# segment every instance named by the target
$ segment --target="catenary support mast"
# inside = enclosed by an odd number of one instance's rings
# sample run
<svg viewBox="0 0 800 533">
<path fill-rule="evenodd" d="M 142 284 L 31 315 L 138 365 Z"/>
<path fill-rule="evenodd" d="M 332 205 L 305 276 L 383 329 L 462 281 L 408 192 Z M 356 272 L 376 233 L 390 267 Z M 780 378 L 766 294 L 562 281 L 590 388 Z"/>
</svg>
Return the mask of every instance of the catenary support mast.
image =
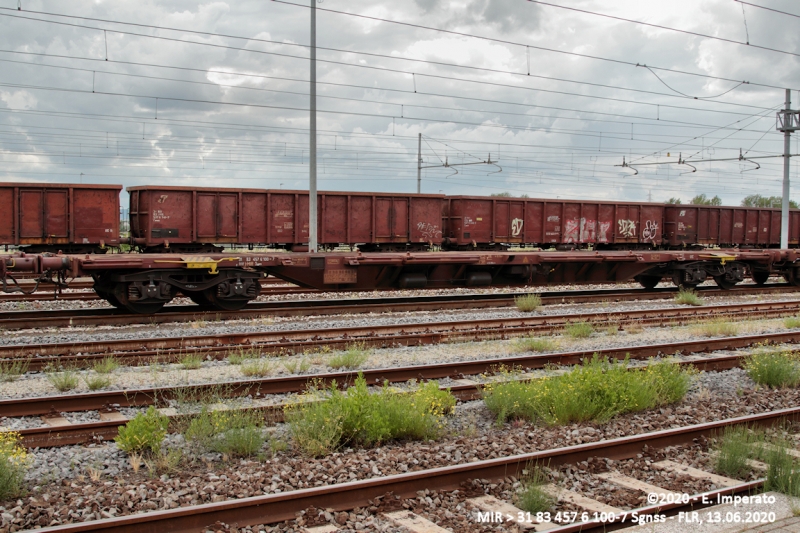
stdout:
<svg viewBox="0 0 800 533">
<path fill-rule="evenodd" d="M 310 147 L 309 172 L 309 253 L 317 252 L 318 245 L 317 240 L 317 138 L 316 105 L 316 0 L 310 0 L 310 70 Z M 298 227 L 297 231 L 302 230 Z"/>
<path fill-rule="evenodd" d="M 791 89 L 786 89 L 785 105 L 783 130 L 784 132 L 784 170 L 782 194 L 781 239 L 781 248 L 784 249 L 788 248 L 789 232 L 790 169 L 790 137 L 795 125 L 794 121 L 791 118 Z"/>
</svg>

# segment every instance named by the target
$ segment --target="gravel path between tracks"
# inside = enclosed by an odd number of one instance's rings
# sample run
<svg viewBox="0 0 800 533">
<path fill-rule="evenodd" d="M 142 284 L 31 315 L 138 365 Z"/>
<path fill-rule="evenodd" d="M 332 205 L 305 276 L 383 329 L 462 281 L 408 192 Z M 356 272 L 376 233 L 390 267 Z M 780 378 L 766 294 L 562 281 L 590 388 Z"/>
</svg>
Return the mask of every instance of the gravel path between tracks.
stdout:
<svg viewBox="0 0 800 533">
<path fill-rule="evenodd" d="M 345 449 L 321 459 L 310 459 L 289 449 L 269 454 L 262 460 L 225 461 L 219 454 L 186 454 L 195 461 L 160 477 L 148 475 L 144 467 L 137 473 L 132 472 L 128 460 L 112 443 L 34 450 L 28 478 L 32 488 L 28 496 L 0 504 L 1 532 L 46 525 L 95 519 L 126 514 L 305 488 L 549 449 L 768 411 L 797 404 L 800 399 L 800 389 L 766 390 L 757 388 L 743 370 L 735 369 L 720 373 L 703 373 L 698 376 L 687 399 L 675 405 L 618 417 L 603 425 L 586 423 L 557 427 L 546 427 L 516 423 L 497 426 L 492 416 L 479 400 L 460 404 L 449 421 L 447 436 L 437 441 L 394 443 L 373 449 Z M 587 464 L 559 474 L 559 482 L 568 487 L 578 484 L 593 487 L 582 472 L 601 467 Z M 615 499 L 615 504 L 628 508 L 639 505 L 628 496 L 609 492 L 598 486 L 594 488 L 597 495 Z M 676 460 L 701 468 L 706 466 L 706 455 L 692 452 L 679 455 Z M 271 431 L 271 442 L 289 443 L 286 426 L 280 425 Z M 513 480 L 493 486 L 491 492 L 500 488 L 498 497 L 509 498 L 514 487 Z M 184 445 L 181 435 L 171 435 L 165 445 L 170 449 L 181 449 Z M 426 494 L 419 505 L 435 514 L 441 507 L 428 503 Z M 631 472 L 647 473 L 636 463 L 624 465 Z M 344 525 L 354 521 L 347 514 Z"/>
<path fill-rule="evenodd" d="M 359 367 L 366 369 L 421 365 L 437 362 L 442 363 L 483 359 L 497 359 L 526 353 L 517 339 L 507 340 L 472 342 L 410 347 L 399 347 L 370 350 L 368 359 Z M 243 375 L 243 366 L 223 361 L 203 361 L 201 368 L 187 370 L 180 364 L 167 364 L 157 363 L 146 366 L 120 368 L 110 375 L 110 385 L 99 390 L 119 390 L 161 386 L 181 386 L 205 383 L 250 379 Z M 635 325 L 622 331 L 605 328 L 584 339 L 575 339 L 562 335 L 547 337 L 552 343 L 552 352 L 605 349 L 632 346 L 641 346 L 705 338 L 706 333 L 701 325 L 643 329 Z M 269 357 L 270 375 L 278 377 L 295 374 L 312 375 L 332 371 L 327 362 L 339 352 L 317 353 Z M 44 372 L 30 372 L 13 382 L 4 383 L 0 391 L 0 399 L 53 395 L 58 393 Z M 764 320 L 732 323 L 739 335 L 761 334 L 788 330 L 781 319 Z M 75 372 L 80 377 L 77 388 L 66 394 L 89 392 L 86 379 L 96 375 L 93 371 L 85 370 Z M 37 418 L 18 427 L 40 427 L 42 422 Z M 8 424 L 0 418 L 0 425 Z"/>
<path fill-rule="evenodd" d="M 601 301 L 594 303 L 549 305 L 540 307 L 533 313 L 523 313 L 514 308 L 450 310 L 390 313 L 349 314 L 297 317 L 275 317 L 222 321 L 210 321 L 202 318 L 189 323 L 143 324 L 120 326 L 105 326 L 54 328 L 5 332 L 0 341 L 0 345 L 35 344 L 53 344 L 69 342 L 95 342 L 100 334 L 104 340 L 129 340 L 165 337 L 176 338 L 203 335 L 242 333 L 275 332 L 293 330 L 329 329 L 438 322 L 511 318 L 588 313 L 604 313 L 613 314 L 621 312 L 686 307 L 669 300 L 647 300 L 645 301 L 619 302 Z M 796 293 L 783 294 L 706 297 L 704 301 L 705 305 L 718 305 L 742 303 L 793 301 L 800 299 Z"/>
</svg>

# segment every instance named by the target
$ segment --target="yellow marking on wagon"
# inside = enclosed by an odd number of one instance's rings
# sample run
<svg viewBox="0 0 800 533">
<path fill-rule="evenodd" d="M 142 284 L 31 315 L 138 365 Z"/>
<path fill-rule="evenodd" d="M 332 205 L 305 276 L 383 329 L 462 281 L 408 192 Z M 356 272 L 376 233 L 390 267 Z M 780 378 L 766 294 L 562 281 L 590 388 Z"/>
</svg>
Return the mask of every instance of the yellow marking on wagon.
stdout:
<svg viewBox="0 0 800 533">
<path fill-rule="evenodd" d="M 700 254 L 699 257 L 703 259 L 716 259 L 720 260 L 720 265 L 725 265 L 727 261 L 736 261 L 736 256 L 728 254 L 720 253 L 712 253 L 710 254 Z"/>
<path fill-rule="evenodd" d="M 210 257 L 192 256 L 181 257 L 181 260 L 155 260 L 156 263 L 183 263 L 186 269 L 209 269 L 209 274 L 214 274 L 218 273 L 217 267 L 220 262 L 227 261 L 237 261 L 241 259 L 240 257 L 230 257 L 214 260 Z"/>
</svg>

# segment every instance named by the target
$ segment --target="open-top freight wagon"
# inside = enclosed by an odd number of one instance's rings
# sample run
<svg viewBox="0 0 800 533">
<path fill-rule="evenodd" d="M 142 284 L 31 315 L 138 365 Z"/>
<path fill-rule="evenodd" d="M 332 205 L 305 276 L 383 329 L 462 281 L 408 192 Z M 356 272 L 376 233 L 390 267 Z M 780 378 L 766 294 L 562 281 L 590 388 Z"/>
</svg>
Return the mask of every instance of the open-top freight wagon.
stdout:
<svg viewBox="0 0 800 533">
<path fill-rule="evenodd" d="M 17 246 L 29 252 L 103 253 L 110 247 L 117 247 L 120 243 L 120 185 L 33 183 L 0 183 L 0 245 Z"/>
<path fill-rule="evenodd" d="M 222 251 L 221 245 L 232 244 L 253 246 L 264 245 L 296 251 L 306 250 L 309 237 L 308 191 L 143 186 L 127 188 L 130 195 L 130 219 L 132 243 L 145 252 L 177 251 L 204 252 Z M 391 194 L 344 192 L 319 192 L 318 197 L 318 242 L 322 250 L 335 248 L 341 245 L 359 246 L 366 251 L 400 251 L 423 250 L 442 243 L 442 211 L 445 197 L 441 195 Z"/>
<path fill-rule="evenodd" d="M 322 191 L 318 195 L 317 235 L 320 251 L 345 246 L 367 252 L 405 252 L 435 249 L 465 251 L 500 251 L 515 247 L 609 250 L 696 250 L 711 246 L 747 249 L 778 248 L 780 240 L 780 209 L 515 198 Z M 130 245 L 142 252 L 212 253 L 222 251 L 227 245 L 264 246 L 295 251 L 307 250 L 309 234 L 307 191 L 147 186 L 130 188 Z M 120 244 L 118 211 L 120 186 L 33 184 L 0 184 L 0 201 L 9 208 L 0 213 L 0 244 L 17 246 L 27 251 L 101 252 Z M 789 247 L 800 245 L 800 210 L 791 210 Z"/>
</svg>

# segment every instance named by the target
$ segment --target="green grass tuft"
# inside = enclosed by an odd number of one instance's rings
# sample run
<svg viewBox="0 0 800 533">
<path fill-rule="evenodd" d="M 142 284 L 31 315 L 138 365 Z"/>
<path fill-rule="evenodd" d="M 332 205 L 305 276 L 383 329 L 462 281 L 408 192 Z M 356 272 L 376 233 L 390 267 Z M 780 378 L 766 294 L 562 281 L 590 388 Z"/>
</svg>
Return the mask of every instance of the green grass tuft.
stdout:
<svg viewBox="0 0 800 533">
<path fill-rule="evenodd" d="M 784 320 L 784 327 L 788 329 L 793 329 L 800 328 L 800 317 L 796 316 L 792 317 L 786 317 Z"/>
<path fill-rule="evenodd" d="M 258 411 L 230 410 L 211 411 L 205 406 L 200 414 L 193 418 L 184 434 L 186 440 L 195 443 L 204 449 L 236 457 L 246 457 L 255 455 L 260 452 L 266 441 L 263 429 L 263 417 Z"/>
<path fill-rule="evenodd" d="M 517 502 L 517 506 L 521 509 L 532 514 L 548 512 L 554 507 L 555 502 L 555 498 L 543 490 L 542 488 L 548 481 L 547 477 L 538 466 L 532 466 L 527 469 L 527 473 L 521 478 L 521 490 L 516 494 Z"/>
<path fill-rule="evenodd" d="M 11 382 L 16 380 L 25 374 L 29 367 L 29 362 L 26 360 L 18 359 L 16 360 L 8 360 L 0 363 L 0 381 L 5 382 Z"/>
<path fill-rule="evenodd" d="M 513 344 L 515 351 L 524 352 L 530 351 L 531 352 L 538 352 L 542 353 L 555 351 L 558 347 L 557 343 L 549 339 L 544 338 L 527 337 L 518 339 Z"/>
<path fill-rule="evenodd" d="M 358 368 L 366 362 L 370 355 L 370 351 L 362 345 L 355 344 L 348 347 L 346 351 L 337 354 L 330 357 L 327 363 L 327 366 L 333 369 L 342 369 L 342 368 L 350 370 Z"/>
<path fill-rule="evenodd" d="M 565 333 L 568 337 L 577 339 L 580 338 L 586 338 L 590 337 L 593 332 L 594 334 L 594 328 L 591 323 L 585 322 L 578 322 L 574 323 L 571 323 L 565 326 Z"/>
<path fill-rule="evenodd" d="M 251 348 L 246 350 L 243 348 L 239 348 L 238 350 L 229 352 L 227 357 L 229 364 L 234 365 L 239 365 L 248 360 L 257 359 L 261 358 L 261 352 L 255 348 Z"/>
<path fill-rule="evenodd" d="M 797 353 L 786 351 L 759 351 L 748 357 L 743 366 L 753 380 L 757 383 L 772 388 L 779 388 L 794 387 L 800 384 L 800 358 Z"/>
<path fill-rule="evenodd" d="M 498 417 L 498 421 L 520 418 L 552 425 L 586 421 L 604 422 L 618 414 L 642 410 L 679 401 L 688 391 L 694 370 L 689 368 L 684 369 L 666 362 L 653 363 L 642 369 L 627 370 L 628 361 L 614 362 L 595 356 L 569 372 L 561 375 L 530 381 L 511 380 L 500 383 L 487 385 L 484 394 L 484 403 Z"/>
<path fill-rule="evenodd" d="M 61 371 L 47 373 L 47 380 L 60 392 L 65 392 L 76 388 L 79 383 L 77 372 L 73 370 L 68 369 Z"/>
<path fill-rule="evenodd" d="M 256 360 L 247 360 L 241 363 L 240 370 L 243 375 L 249 377 L 265 377 L 270 375 L 273 370 L 273 366 L 272 362 L 266 359 L 260 359 Z"/>
<path fill-rule="evenodd" d="M 197 369 L 202 366 L 203 360 L 201 356 L 197 354 L 188 354 L 183 356 L 180 360 L 181 366 L 185 369 Z"/>
<path fill-rule="evenodd" d="M 20 443 L 21 438 L 18 432 L 4 431 L 0 433 L 0 502 L 18 497 L 24 494 L 25 490 L 25 476 L 30 458 L 26 450 Z"/>
<path fill-rule="evenodd" d="M 530 312 L 534 311 L 539 308 L 542 304 L 541 296 L 537 294 L 525 294 L 527 295 L 517 296 L 513 299 L 518 310 L 524 312 Z"/>
<path fill-rule="evenodd" d="M 694 290 L 681 288 L 680 289 L 674 300 L 677 304 L 697 306 L 703 305 L 704 301 Z"/>
<path fill-rule="evenodd" d="M 133 419 L 119 429 L 119 433 L 114 440 L 119 448 L 129 454 L 146 452 L 155 453 L 160 452 L 160 446 L 166 435 L 169 421 L 168 416 L 161 414 L 155 407 L 150 406 L 146 412 L 137 414 Z"/>
<path fill-rule="evenodd" d="M 436 438 L 444 428 L 443 416 L 453 411 L 456 399 L 447 391 L 441 391 L 435 381 L 426 382 L 413 392 L 400 394 L 394 392 L 386 385 L 374 394 L 368 388 L 365 378 L 360 373 L 354 384 L 343 393 L 333 384 L 326 392 L 328 397 L 323 397 L 322 392 L 313 390 L 309 393 L 311 401 L 299 402 L 285 407 L 285 417 L 296 445 L 309 455 L 316 456 L 326 455 L 341 446 L 353 444 L 371 446 L 399 438 L 420 439 Z"/>
<path fill-rule="evenodd" d="M 106 357 L 101 360 L 94 363 L 92 369 L 99 374 L 107 374 L 112 373 L 117 370 L 120 366 L 119 362 L 113 357 Z"/>
<path fill-rule="evenodd" d="M 748 464 L 748 460 L 756 456 L 760 445 L 764 437 L 763 432 L 753 432 L 744 427 L 728 427 L 724 432 L 717 445 L 714 469 L 719 474 L 733 478 L 746 479 L 753 468 Z"/>
<path fill-rule="evenodd" d="M 765 487 L 765 491 L 776 491 L 794 497 L 800 497 L 800 461 L 788 453 L 788 446 L 775 446 L 767 449 L 765 458 L 768 465 Z"/>
<path fill-rule="evenodd" d="M 702 323 L 692 328 L 692 333 L 703 336 L 709 337 L 730 336 L 734 336 L 738 334 L 738 326 L 730 322 L 721 319 L 717 319 Z"/>
<path fill-rule="evenodd" d="M 93 391 L 101 389 L 106 388 L 111 385 L 112 379 L 110 376 L 97 374 L 88 374 L 82 377 L 87 386 L 90 391 Z"/>
</svg>

